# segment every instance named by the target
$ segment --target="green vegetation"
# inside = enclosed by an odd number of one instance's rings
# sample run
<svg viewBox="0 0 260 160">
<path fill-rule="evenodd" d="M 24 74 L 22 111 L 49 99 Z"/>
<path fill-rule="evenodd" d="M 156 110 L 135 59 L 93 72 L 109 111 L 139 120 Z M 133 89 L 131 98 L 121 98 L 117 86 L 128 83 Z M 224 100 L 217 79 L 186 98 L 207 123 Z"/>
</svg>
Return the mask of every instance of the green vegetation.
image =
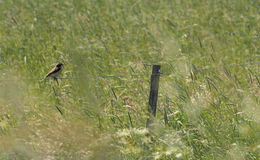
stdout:
<svg viewBox="0 0 260 160">
<path fill-rule="evenodd" d="M 182 160 L 258 160 L 260 151 L 260 62 L 260 13 L 260 2 L 256 0 L 102 0 L 0 0 L 0 159 L 7 160 L 47 159 L 52 160 L 83 160 L 87 159 L 96 160 L 135 160 L 139 159 Z M 150 131 L 145 128 L 151 66 L 146 64 L 158 64 L 162 65 L 157 116 Z M 62 77 L 80 77 L 76 79 L 61 79 L 58 84 L 54 81 L 40 81 L 56 62 L 63 62 L 65 67 Z M 142 76 L 108 77 L 98 77 L 94 75 L 132 75 L 138 73 Z M 22 78 L 34 78 L 25 80 L 16 80 Z M 62 115 L 56 108 L 61 109 Z"/>
</svg>

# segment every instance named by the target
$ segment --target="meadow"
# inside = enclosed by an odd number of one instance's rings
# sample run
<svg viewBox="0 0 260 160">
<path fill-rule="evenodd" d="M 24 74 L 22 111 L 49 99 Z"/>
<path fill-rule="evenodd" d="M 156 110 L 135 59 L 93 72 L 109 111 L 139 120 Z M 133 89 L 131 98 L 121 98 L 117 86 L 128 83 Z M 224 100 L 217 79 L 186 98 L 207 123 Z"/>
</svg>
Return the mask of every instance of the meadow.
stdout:
<svg viewBox="0 0 260 160">
<path fill-rule="evenodd" d="M 102 0 L 0 0 L 0 160 L 7 160 L 135 160 L 256 160 L 260 158 L 260 21 L 260 1 L 256 0 Z M 157 113 L 151 128 L 146 128 L 151 69 L 153 64 L 161 65 L 161 73 Z M 42 81 L 47 72 L 58 62 L 64 63 L 64 69 L 58 84 L 53 80 Z"/>
</svg>

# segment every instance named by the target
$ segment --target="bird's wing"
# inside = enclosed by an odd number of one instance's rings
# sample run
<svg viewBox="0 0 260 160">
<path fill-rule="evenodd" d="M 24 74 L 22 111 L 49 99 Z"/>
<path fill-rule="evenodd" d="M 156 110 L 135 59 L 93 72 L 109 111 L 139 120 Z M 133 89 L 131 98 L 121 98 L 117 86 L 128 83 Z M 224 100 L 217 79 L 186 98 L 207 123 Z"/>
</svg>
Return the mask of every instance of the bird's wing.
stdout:
<svg viewBox="0 0 260 160">
<path fill-rule="evenodd" d="M 44 77 L 46 78 L 55 73 L 59 71 L 61 69 L 59 68 L 55 67 Z"/>
</svg>

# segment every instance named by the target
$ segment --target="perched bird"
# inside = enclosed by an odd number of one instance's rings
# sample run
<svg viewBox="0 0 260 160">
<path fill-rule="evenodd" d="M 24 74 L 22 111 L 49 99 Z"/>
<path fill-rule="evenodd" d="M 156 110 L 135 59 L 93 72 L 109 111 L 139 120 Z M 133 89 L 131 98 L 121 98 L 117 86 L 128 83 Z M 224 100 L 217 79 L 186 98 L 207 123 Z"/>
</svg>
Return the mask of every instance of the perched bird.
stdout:
<svg viewBox="0 0 260 160">
<path fill-rule="evenodd" d="M 62 70 L 63 64 L 62 63 L 58 63 L 45 77 L 44 79 L 46 79 L 50 77 L 57 81 L 57 78 L 60 74 Z"/>
</svg>

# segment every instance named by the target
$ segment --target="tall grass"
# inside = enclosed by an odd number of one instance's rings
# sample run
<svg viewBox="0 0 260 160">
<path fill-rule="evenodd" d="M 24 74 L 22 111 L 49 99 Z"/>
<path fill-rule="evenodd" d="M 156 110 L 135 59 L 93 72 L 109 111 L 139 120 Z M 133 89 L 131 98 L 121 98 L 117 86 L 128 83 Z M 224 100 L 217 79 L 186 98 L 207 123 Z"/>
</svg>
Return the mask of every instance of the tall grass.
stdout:
<svg viewBox="0 0 260 160">
<path fill-rule="evenodd" d="M 259 159 L 260 147 L 259 103 L 260 91 L 259 65 L 260 60 L 259 49 L 260 3 L 255 0 L 234 0 L 220 1 L 208 0 L 194 1 L 166 0 L 162 1 L 136 0 L 84 0 L 80 1 L 74 0 L 53 1 L 49 0 L 0 0 L 0 158 L 5 160 L 14 159 L 108 159 L 200 159 L 204 160 L 219 159 L 239 159 L 254 160 Z M 147 116 L 147 105 L 149 90 L 149 75 L 151 68 L 150 64 L 158 64 L 162 65 L 157 116 L 150 132 L 145 127 Z M 82 77 L 78 79 L 63 79 L 57 84 L 52 81 L 26 80 L 15 80 L 23 78 L 41 78 L 58 62 L 63 62 L 65 67 L 62 77 Z M 103 78 L 94 75 L 132 75 L 138 73 L 142 76 L 131 76 Z"/>
</svg>

